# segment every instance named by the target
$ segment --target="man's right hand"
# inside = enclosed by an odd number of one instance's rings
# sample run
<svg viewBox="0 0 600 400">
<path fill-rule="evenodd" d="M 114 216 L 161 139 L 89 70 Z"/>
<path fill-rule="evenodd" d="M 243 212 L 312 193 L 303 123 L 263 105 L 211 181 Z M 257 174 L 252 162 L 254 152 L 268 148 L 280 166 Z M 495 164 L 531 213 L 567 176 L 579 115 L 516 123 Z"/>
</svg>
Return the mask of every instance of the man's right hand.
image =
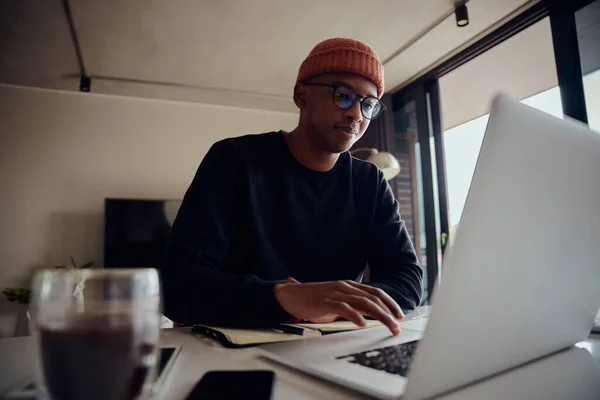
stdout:
<svg viewBox="0 0 600 400">
<path fill-rule="evenodd" d="M 363 316 L 367 316 L 378 320 L 388 327 L 393 335 L 398 335 L 400 331 L 397 321 L 405 316 L 395 301 L 381 289 L 351 281 L 331 281 L 329 282 L 307 283 L 286 283 L 275 285 L 275 296 L 282 308 L 294 317 L 316 323 L 327 323 L 332 322 L 341 317 L 350 321 L 359 326 L 365 326 L 366 322 Z"/>
</svg>

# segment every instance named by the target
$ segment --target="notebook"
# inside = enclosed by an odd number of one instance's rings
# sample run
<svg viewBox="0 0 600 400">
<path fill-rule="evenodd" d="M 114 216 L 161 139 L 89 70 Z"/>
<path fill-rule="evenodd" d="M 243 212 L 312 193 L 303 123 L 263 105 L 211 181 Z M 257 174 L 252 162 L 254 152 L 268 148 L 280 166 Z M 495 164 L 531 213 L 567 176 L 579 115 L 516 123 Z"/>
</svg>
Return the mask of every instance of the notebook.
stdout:
<svg viewBox="0 0 600 400">
<path fill-rule="evenodd" d="M 358 326 L 352 322 L 348 321 L 341 320 L 339 321 L 335 321 L 331 323 L 322 324 L 310 323 L 303 323 L 289 324 L 289 325 L 306 328 L 307 329 L 317 330 L 324 334 L 338 332 L 348 331 L 361 329 L 365 329 L 384 325 L 380 322 L 375 320 L 366 320 L 366 324 L 363 328 Z"/>
<path fill-rule="evenodd" d="M 337 321 L 325 324 L 304 323 L 290 324 L 283 324 L 273 329 L 244 329 L 215 327 L 197 324 L 193 326 L 192 331 L 195 333 L 214 338 L 225 347 L 235 348 L 252 346 L 261 344 L 303 339 L 320 336 L 324 334 L 376 327 L 382 325 L 380 321 L 367 320 L 366 327 L 360 327 L 349 321 Z"/>
</svg>

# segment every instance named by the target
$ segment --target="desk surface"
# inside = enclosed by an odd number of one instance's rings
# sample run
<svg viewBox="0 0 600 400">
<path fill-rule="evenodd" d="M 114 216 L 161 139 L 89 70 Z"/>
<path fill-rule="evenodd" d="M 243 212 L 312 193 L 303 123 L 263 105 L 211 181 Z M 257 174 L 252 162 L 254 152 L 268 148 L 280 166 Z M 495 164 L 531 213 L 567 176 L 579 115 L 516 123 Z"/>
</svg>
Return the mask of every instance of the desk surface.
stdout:
<svg viewBox="0 0 600 400">
<path fill-rule="evenodd" d="M 341 387 L 295 371 L 259 357 L 254 349 L 225 349 L 210 340 L 193 335 L 187 328 L 162 330 L 161 344 L 182 344 L 182 351 L 158 398 L 169 400 L 183 400 L 201 376 L 209 370 L 222 369 L 269 369 L 275 371 L 277 378 L 273 399 L 362 399 L 366 397 Z M 575 347 L 470 386 L 442 397 L 444 400 L 473 399 L 527 398 L 532 399 L 600 399 L 600 336 L 593 336 Z M 0 339 L 0 395 L 4 393 L 32 377 L 32 368 L 33 346 L 31 336 L 18 338 Z"/>
</svg>

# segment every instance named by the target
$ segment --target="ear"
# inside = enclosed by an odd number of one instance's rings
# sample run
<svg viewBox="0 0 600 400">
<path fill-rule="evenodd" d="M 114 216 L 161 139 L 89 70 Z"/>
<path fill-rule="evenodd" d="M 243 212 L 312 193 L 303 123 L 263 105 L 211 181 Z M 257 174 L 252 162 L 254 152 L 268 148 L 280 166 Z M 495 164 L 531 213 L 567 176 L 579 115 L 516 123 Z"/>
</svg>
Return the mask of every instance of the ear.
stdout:
<svg viewBox="0 0 600 400">
<path fill-rule="evenodd" d="M 301 110 L 305 108 L 306 108 L 306 103 L 307 91 L 305 86 L 299 83 L 297 83 L 294 88 L 294 93 L 293 97 L 295 105 Z"/>
</svg>

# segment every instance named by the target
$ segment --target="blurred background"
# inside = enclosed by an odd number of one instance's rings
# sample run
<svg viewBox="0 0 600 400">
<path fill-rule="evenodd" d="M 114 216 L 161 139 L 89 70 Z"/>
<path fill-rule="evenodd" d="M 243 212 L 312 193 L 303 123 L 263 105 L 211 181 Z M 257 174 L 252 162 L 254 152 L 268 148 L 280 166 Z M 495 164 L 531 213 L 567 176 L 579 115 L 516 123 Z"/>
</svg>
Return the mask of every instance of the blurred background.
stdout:
<svg viewBox="0 0 600 400">
<path fill-rule="evenodd" d="M 507 92 L 527 104 L 561 118 L 576 118 L 600 131 L 600 1 L 495 0 L 383 0 L 372 2 L 352 0 L 261 0 L 257 1 L 157 0 L 0 0 L 0 287 L 26 287 L 35 268 L 67 264 L 71 256 L 81 264 L 91 261 L 100 266 L 154 266 L 179 204 L 203 156 L 214 142 L 230 136 L 294 128 L 299 117 L 291 96 L 299 65 L 316 43 L 329 37 L 352 37 L 371 45 L 384 62 L 387 112 L 372 125 L 356 147 L 389 152 L 399 161 L 401 171 L 390 182 L 426 272 L 426 284 L 429 295 L 443 276 L 443 253 L 458 226 L 486 126 L 489 104 L 494 93 Z M 3 297 L 0 301 L 0 336 L 12 336 L 15 316 L 13 304 Z"/>
</svg>

